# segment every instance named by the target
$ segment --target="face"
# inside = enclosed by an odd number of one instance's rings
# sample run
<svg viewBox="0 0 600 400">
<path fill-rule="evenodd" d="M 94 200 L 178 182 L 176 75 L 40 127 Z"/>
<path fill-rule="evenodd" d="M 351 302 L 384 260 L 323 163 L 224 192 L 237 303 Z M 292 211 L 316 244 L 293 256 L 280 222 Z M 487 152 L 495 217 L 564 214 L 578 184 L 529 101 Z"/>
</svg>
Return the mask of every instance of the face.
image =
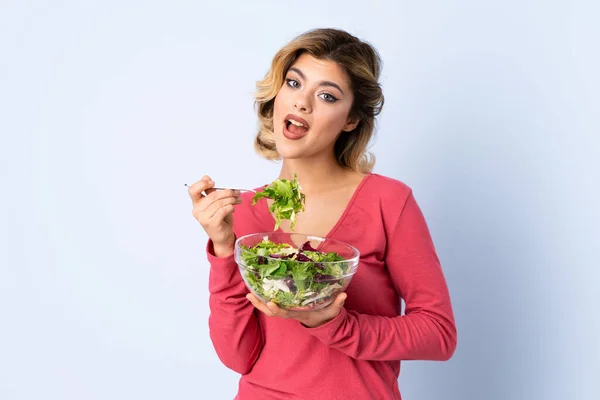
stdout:
<svg viewBox="0 0 600 400">
<path fill-rule="evenodd" d="M 275 99 L 273 115 L 274 137 L 279 154 L 284 158 L 301 158 L 324 154 L 333 154 L 333 149 L 335 142 L 339 135 L 353 130 L 359 122 L 349 116 L 353 100 L 353 94 L 350 89 L 347 75 L 338 64 L 332 61 L 317 59 L 307 54 L 302 54 L 290 68 L 285 77 L 284 82 Z"/>
</svg>

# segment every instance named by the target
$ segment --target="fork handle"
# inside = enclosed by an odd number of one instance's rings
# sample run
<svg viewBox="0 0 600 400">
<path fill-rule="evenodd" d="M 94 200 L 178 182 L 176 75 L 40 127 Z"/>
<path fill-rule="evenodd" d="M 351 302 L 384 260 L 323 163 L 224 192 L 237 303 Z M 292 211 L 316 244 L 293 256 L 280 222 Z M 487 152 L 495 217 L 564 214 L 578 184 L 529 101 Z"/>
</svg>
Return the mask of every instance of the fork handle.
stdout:
<svg viewBox="0 0 600 400">
<path fill-rule="evenodd" d="M 212 189 L 219 190 L 225 190 L 229 189 L 233 190 L 237 190 L 241 192 L 249 192 L 256 193 L 256 191 L 251 189 L 232 188 L 225 188 L 219 187 L 215 187 Z"/>
<path fill-rule="evenodd" d="M 232 188 L 215 187 L 212 189 L 219 190 L 225 190 L 229 189 L 233 190 L 237 190 L 241 192 L 249 192 L 256 193 L 256 191 L 251 189 Z M 184 186 L 189 187 L 191 186 L 186 183 Z"/>
</svg>

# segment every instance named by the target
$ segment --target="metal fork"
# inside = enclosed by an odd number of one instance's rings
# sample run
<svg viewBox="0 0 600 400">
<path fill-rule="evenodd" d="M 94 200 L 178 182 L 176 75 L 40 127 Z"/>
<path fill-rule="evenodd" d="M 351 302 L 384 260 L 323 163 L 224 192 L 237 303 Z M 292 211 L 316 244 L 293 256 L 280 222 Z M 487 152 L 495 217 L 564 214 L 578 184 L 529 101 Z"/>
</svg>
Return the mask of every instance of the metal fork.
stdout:
<svg viewBox="0 0 600 400">
<path fill-rule="evenodd" d="M 227 188 L 219 187 L 215 187 L 211 189 L 220 190 L 237 190 L 241 192 L 249 192 L 256 193 L 256 191 L 252 189 L 234 188 Z M 183 185 L 185 186 L 188 187 L 191 185 L 188 185 L 187 183 Z"/>
</svg>

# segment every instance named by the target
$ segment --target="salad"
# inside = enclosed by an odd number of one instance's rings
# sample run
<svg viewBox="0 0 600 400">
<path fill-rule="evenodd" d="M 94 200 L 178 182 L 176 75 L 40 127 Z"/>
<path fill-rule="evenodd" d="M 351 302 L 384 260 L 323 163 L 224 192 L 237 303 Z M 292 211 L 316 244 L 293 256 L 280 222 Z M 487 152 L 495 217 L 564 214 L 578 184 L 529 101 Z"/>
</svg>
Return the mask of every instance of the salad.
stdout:
<svg viewBox="0 0 600 400">
<path fill-rule="evenodd" d="M 274 200 L 273 204 L 269 208 L 271 212 L 275 214 L 275 226 L 274 230 L 278 229 L 281 221 L 285 219 L 290 221 L 290 229 L 293 230 L 296 223 L 296 216 L 299 211 L 304 211 L 305 195 L 300 192 L 301 188 L 297 180 L 296 173 L 293 180 L 279 179 L 269 185 L 262 191 L 256 193 L 252 200 L 253 206 L 262 198 L 270 198 Z"/>
<path fill-rule="evenodd" d="M 247 283 L 250 287 L 260 298 L 272 301 L 282 307 L 293 309 L 312 309 L 329 301 L 344 288 L 344 281 L 352 275 L 348 263 L 338 254 L 334 252 L 321 252 L 313 248 L 308 241 L 298 248 L 286 243 L 274 243 L 266 237 L 253 247 L 241 245 L 241 260 L 245 267 L 242 272 Z"/>
</svg>

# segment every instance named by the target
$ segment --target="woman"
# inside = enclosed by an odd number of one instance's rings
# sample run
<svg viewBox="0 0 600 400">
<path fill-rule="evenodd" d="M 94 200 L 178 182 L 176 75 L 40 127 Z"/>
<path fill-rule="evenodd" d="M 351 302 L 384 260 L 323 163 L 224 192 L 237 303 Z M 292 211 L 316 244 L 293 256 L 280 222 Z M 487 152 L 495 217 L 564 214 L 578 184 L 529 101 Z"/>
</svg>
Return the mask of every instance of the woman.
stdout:
<svg viewBox="0 0 600 400">
<path fill-rule="evenodd" d="M 448 360 L 455 351 L 457 336 L 448 289 L 426 223 L 409 187 L 397 180 L 372 173 L 373 161 L 366 152 L 384 98 L 379 83 L 380 59 L 372 47 L 344 31 L 320 28 L 300 35 L 277 53 L 265 78 L 258 85 L 256 104 L 261 125 L 255 141 L 256 151 L 268 159 L 283 159 L 279 178 L 292 179 L 296 173 L 305 195 L 305 211 L 298 214 L 294 231 L 341 240 L 358 248 L 361 254 L 360 265 L 346 292 L 339 294 L 331 305 L 319 311 L 284 311 L 271 302 L 265 305 L 249 293 L 241 277 L 233 257 L 235 238 L 248 234 L 273 230 L 274 220 L 264 200 L 252 206 L 251 195 L 230 190 L 216 191 L 210 177 L 205 176 L 188 189 L 194 205 L 193 213 L 208 234 L 207 252 L 210 263 L 210 336 L 218 356 L 227 367 L 241 374 L 237 399 L 401 399 L 398 381 L 401 360 Z M 279 230 L 290 232 L 289 222 L 283 221 Z M 405 315 L 401 315 L 400 298 L 406 302 Z"/>
</svg>

